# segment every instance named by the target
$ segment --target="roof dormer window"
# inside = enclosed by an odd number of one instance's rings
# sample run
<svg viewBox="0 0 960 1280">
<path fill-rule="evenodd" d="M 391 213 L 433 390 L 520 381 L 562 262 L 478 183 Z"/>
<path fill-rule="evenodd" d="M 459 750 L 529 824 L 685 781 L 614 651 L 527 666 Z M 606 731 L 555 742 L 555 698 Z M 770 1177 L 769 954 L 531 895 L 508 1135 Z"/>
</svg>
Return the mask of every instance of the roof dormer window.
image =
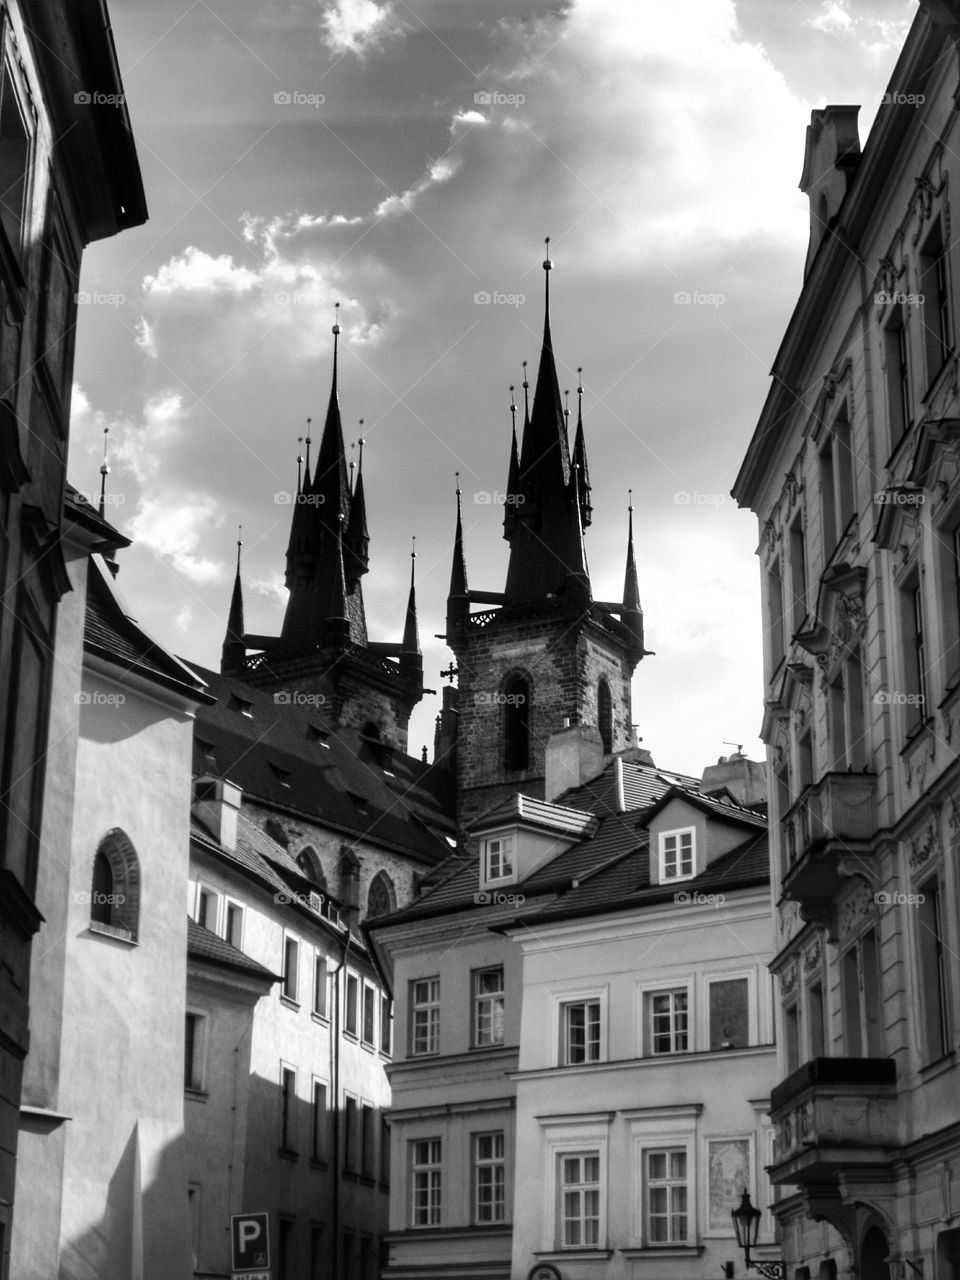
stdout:
<svg viewBox="0 0 960 1280">
<path fill-rule="evenodd" d="M 514 875 L 513 840 L 511 836 L 499 835 L 485 839 L 482 846 L 484 878 L 485 882 L 489 883 L 511 879 Z"/>
<path fill-rule="evenodd" d="M 690 827 L 659 833 L 659 877 L 660 883 L 675 880 L 691 878 L 695 871 L 695 828 Z"/>
</svg>

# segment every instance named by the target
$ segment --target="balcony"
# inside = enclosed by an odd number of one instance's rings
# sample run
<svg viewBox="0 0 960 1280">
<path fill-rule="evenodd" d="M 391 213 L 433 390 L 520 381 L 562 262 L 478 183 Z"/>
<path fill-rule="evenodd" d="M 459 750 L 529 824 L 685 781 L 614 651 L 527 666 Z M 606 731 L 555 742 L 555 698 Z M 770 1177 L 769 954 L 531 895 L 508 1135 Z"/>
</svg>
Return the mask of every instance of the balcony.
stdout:
<svg viewBox="0 0 960 1280">
<path fill-rule="evenodd" d="M 869 879 L 872 862 L 871 844 L 876 831 L 876 775 L 872 773 L 834 772 L 823 776 L 819 782 L 807 788 L 785 815 L 782 823 L 786 868 L 782 887 L 784 896 L 814 909 L 814 914 L 822 918 L 824 908 L 832 901 L 851 875 L 860 871 Z"/>
<path fill-rule="evenodd" d="M 889 1166 L 890 1150 L 898 1144 L 896 1066 L 892 1058 L 819 1058 L 805 1064 L 772 1090 L 770 1114 L 775 1127 L 774 1162 L 768 1172 L 773 1183 L 806 1186 L 835 1184 L 840 1176 L 867 1176 L 876 1166 Z"/>
</svg>

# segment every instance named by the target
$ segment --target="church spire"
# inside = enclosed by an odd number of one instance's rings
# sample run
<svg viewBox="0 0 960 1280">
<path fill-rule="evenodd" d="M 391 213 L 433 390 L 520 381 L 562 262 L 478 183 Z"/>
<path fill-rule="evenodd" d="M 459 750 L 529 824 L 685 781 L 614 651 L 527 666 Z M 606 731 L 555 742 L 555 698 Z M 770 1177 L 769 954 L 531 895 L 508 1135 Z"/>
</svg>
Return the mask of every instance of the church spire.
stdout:
<svg viewBox="0 0 960 1280">
<path fill-rule="evenodd" d="M 631 638 L 630 655 L 635 663 L 647 653 L 644 646 L 644 620 L 640 602 L 637 572 L 634 551 L 632 489 L 628 493 L 628 533 L 623 598 L 622 622 L 629 632 Z"/>
<path fill-rule="evenodd" d="M 579 503 L 572 498 L 577 487 L 572 481 L 571 459 L 551 333 L 549 284 L 553 264 L 548 255 L 542 264 L 545 274 L 543 340 L 533 401 L 520 446 L 516 510 L 509 538 L 511 548 L 504 599 L 506 604 L 529 603 L 551 597 L 562 597 L 570 579 L 586 582 L 586 569 L 582 556 L 582 545 L 572 535 L 572 521 L 581 526 Z"/>
<path fill-rule="evenodd" d="M 582 374 L 582 367 L 579 367 L 577 393 L 578 401 L 576 433 L 571 461 L 574 468 L 578 470 L 580 522 L 584 531 L 592 522 L 592 506 L 590 500 L 590 483 L 582 416 L 582 399 L 583 395 Z"/>
<path fill-rule="evenodd" d="M 419 639 L 416 599 L 415 578 L 415 568 L 416 554 L 414 537 L 411 552 L 410 582 L 403 637 L 399 659 L 401 671 L 410 679 L 419 682 L 422 686 L 422 669 L 423 665 Z"/>
<path fill-rule="evenodd" d="M 245 632 L 241 577 L 242 526 L 238 526 L 237 555 L 235 577 L 225 636 L 222 647 L 221 660 L 221 674 L 228 675 L 242 672 L 246 651 L 244 638 Z"/>
<path fill-rule="evenodd" d="M 457 513 L 453 556 L 449 591 L 447 600 L 446 629 L 448 640 L 465 634 L 469 612 L 469 601 L 463 537 L 461 502 L 461 493 L 458 471 L 456 475 L 457 482 L 456 491 Z"/>
<path fill-rule="evenodd" d="M 519 491 L 519 454 L 516 427 L 516 418 L 517 406 L 514 399 L 514 386 L 510 387 L 511 439 L 507 484 L 504 507 L 504 538 L 509 541 L 515 528 Z"/>
<path fill-rule="evenodd" d="M 348 581 L 354 583 L 364 574 L 368 572 L 369 560 L 369 534 L 366 521 L 366 512 L 362 468 L 364 439 L 362 435 L 358 439 L 358 458 L 356 478 L 350 498 L 350 509 L 345 536 L 346 566 Z M 362 429 L 363 420 L 359 422 Z"/>
</svg>

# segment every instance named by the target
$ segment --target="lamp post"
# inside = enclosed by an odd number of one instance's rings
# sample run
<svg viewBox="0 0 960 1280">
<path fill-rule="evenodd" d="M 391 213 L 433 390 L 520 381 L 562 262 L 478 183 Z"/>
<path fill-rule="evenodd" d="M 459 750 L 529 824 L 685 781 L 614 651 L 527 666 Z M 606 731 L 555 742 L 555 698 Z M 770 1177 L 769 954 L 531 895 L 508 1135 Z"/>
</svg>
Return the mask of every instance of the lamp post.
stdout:
<svg viewBox="0 0 960 1280">
<path fill-rule="evenodd" d="M 750 1250 L 756 1245 L 762 1214 L 752 1205 L 748 1192 L 744 1189 L 739 1207 L 731 1211 L 738 1245 L 743 1250 L 746 1269 L 756 1269 L 765 1280 L 785 1280 L 786 1270 L 783 1260 L 771 1261 L 753 1261 L 750 1256 Z"/>
</svg>

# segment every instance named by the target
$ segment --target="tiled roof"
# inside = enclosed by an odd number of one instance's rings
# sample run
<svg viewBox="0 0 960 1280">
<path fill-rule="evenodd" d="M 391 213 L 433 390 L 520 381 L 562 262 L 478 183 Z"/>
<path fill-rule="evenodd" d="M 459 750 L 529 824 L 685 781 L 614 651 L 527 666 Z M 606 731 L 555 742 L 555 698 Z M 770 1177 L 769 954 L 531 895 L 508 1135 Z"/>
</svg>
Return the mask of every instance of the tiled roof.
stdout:
<svg viewBox="0 0 960 1280">
<path fill-rule="evenodd" d="M 277 809 L 290 811 L 340 832 L 347 838 L 361 838 L 407 855 L 430 867 L 442 861 L 450 851 L 445 836 L 454 834 L 453 780 L 450 772 L 400 752 L 392 752 L 388 761 L 380 756 L 380 748 L 354 730 L 328 727 L 317 713 L 276 701 L 273 694 L 193 665 L 217 702 L 198 711 L 195 726 L 195 771 L 228 778 L 253 799 Z"/>
<path fill-rule="evenodd" d="M 582 837 L 596 829 L 597 819 L 588 813 L 523 795 L 517 794 L 504 801 L 478 819 L 471 829 L 475 831 L 487 830 L 495 826 L 518 822 Z"/>
<path fill-rule="evenodd" d="M 227 967 L 244 971 L 271 981 L 280 981 L 279 975 L 274 974 L 234 946 L 188 917 L 188 929 L 187 950 L 189 955 Z"/>
</svg>

